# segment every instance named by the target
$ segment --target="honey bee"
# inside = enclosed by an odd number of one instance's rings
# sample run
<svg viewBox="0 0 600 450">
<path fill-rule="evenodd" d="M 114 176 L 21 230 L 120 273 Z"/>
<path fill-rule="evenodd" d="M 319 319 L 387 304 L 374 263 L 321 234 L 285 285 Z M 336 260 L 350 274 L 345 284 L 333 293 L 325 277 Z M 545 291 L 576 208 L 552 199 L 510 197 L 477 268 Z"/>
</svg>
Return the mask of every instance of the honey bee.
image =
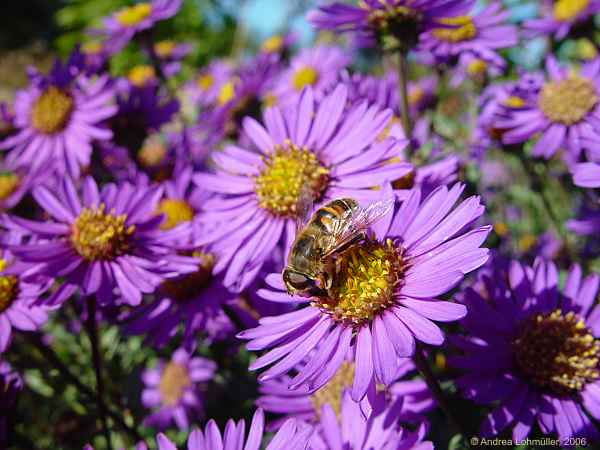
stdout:
<svg viewBox="0 0 600 450">
<path fill-rule="evenodd" d="M 300 227 L 288 255 L 287 264 L 282 275 L 288 293 L 305 297 L 327 297 L 333 282 L 333 262 L 334 256 L 338 255 L 365 239 L 368 227 L 390 211 L 394 204 L 394 197 L 373 203 L 364 208 L 360 206 L 356 200 L 349 198 L 343 198 L 332 200 L 314 212 L 304 227 Z"/>
</svg>

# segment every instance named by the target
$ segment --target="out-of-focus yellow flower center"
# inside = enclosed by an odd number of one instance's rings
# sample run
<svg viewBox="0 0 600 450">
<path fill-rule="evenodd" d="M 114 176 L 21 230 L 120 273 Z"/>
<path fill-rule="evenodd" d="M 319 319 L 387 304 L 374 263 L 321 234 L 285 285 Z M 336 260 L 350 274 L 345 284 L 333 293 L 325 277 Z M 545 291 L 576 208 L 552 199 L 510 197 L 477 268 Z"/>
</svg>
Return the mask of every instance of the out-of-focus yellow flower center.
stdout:
<svg viewBox="0 0 600 450">
<path fill-rule="evenodd" d="M 195 250 L 191 255 L 198 260 L 198 271 L 173 279 L 168 279 L 161 284 L 158 289 L 161 293 L 178 302 L 182 303 L 193 299 L 208 286 L 212 278 L 212 269 L 215 263 L 214 255 Z"/>
<path fill-rule="evenodd" d="M 126 226 L 127 215 L 115 215 L 113 210 L 105 214 L 105 204 L 100 204 L 99 208 L 83 208 L 73 224 L 70 238 L 72 246 L 78 254 L 88 261 L 111 260 L 129 251 L 130 238 L 135 230 L 135 225 Z"/>
<path fill-rule="evenodd" d="M 423 88 L 417 85 L 410 89 L 408 93 L 408 97 L 409 105 L 416 107 L 420 101 L 424 98 L 425 94 L 425 92 Z"/>
<path fill-rule="evenodd" d="M 33 104 L 31 111 L 31 119 L 33 127 L 40 132 L 46 134 L 52 134 L 63 130 L 69 120 L 73 107 L 73 100 L 70 95 L 54 86 L 50 86 L 43 92 L 39 96 Z"/>
<path fill-rule="evenodd" d="M 152 11 L 152 7 L 150 3 L 143 2 L 145 3 L 139 3 L 130 7 L 124 8 L 117 12 L 115 18 L 118 23 L 123 26 L 128 27 L 134 26 L 140 23 L 150 15 Z"/>
<path fill-rule="evenodd" d="M 214 81 L 214 79 L 212 75 L 208 74 L 202 74 L 204 75 L 200 75 L 197 79 L 197 85 L 202 91 L 206 91 L 207 90 L 213 85 Z"/>
<path fill-rule="evenodd" d="M 18 188 L 20 181 L 20 177 L 13 173 L 0 173 L 0 200 L 4 200 L 10 196 Z"/>
<path fill-rule="evenodd" d="M 487 68 L 487 64 L 484 60 L 480 59 L 475 59 L 471 61 L 470 61 L 467 66 L 467 73 L 472 76 L 476 76 L 479 75 L 484 74 Z"/>
<path fill-rule="evenodd" d="M 583 38 L 577 41 L 577 53 L 579 57 L 585 60 L 592 60 L 598 56 L 598 51 L 595 45 L 588 39 Z"/>
<path fill-rule="evenodd" d="M 539 95 L 538 103 L 541 110 L 547 118 L 554 122 L 570 125 L 577 123 L 585 117 L 587 113 L 591 111 L 598 102 L 598 98 L 595 86 L 591 81 L 577 75 L 573 74 L 563 80 L 550 82 L 546 83 Z"/>
<path fill-rule="evenodd" d="M 532 234 L 527 233 L 520 237 L 517 242 L 517 248 L 522 252 L 528 252 L 535 245 L 537 241 L 536 237 Z"/>
<path fill-rule="evenodd" d="M 137 87 L 143 87 L 156 78 L 156 74 L 154 68 L 150 65 L 135 65 L 129 72 L 127 77 L 131 84 Z"/>
<path fill-rule="evenodd" d="M 305 66 L 297 70 L 293 75 L 292 80 L 292 84 L 295 90 L 300 91 L 307 85 L 313 85 L 317 82 L 318 78 L 318 72 L 313 68 L 309 66 Z"/>
<path fill-rule="evenodd" d="M 495 232 L 498 236 L 502 237 L 507 235 L 509 231 L 509 229 L 505 222 L 496 222 L 493 226 Z"/>
<path fill-rule="evenodd" d="M 235 86 L 234 82 L 230 80 L 221 86 L 217 97 L 217 101 L 219 105 L 223 105 L 229 102 L 234 98 L 235 94 Z"/>
<path fill-rule="evenodd" d="M 191 386 L 191 381 L 187 369 L 181 365 L 171 361 L 165 365 L 162 372 L 159 385 L 159 391 L 163 404 L 170 406 L 176 405 L 181 399 L 187 387 Z"/>
<path fill-rule="evenodd" d="M 270 211 L 275 215 L 292 217 L 296 215 L 298 202 L 305 186 L 309 188 L 315 199 L 319 197 L 327 186 L 329 171 L 320 162 L 314 153 L 305 148 L 300 148 L 288 141 L 282 145 L 277 145 L 271 154 L 264 158 L 264 168 L 255 180 L 255 190 L 261 207 Z"/>
<path fill-rule="evenodd" d="M 277 102 L 277 96 L 272 93 L 267 92 L 269 93 L 265 94 L 262 100 L 263 107 L 266 108 L 272 106 L 274 106 Z"/>
<path fill-rule="evenodd" d="M 87 55 L 96 55 L 100 53 L 102 51 L 103 47 L 102 43 L 98 41 L 90 41 L 92 42 L 87 42 L 83 44 L 82 43 L 81 50 L 82 52 Z"/>
<path fill-rule="evenodd" d="M 167 153 L 167 149 L 161 137 L 157 135 L 150 135 L 144 142 L 142 147 L 139 151 L 137 157 L 140 162 L 144 167 L 151 168 L 160 165 L 164 160 Z"/>
<path fill-rule="evenodd" d="M 580 13 L 586 9 L 589 3 L 589 0 L 557 0 L 554 4 L 553 11 L 553 15 L 556 20 L 561 21 L 568 21 L 576 18 Z"/>
<path fill-rule="evenodd" d="M 194 213 L 192 208 L 186 201 L 179 199 L 173 199 L 167 198 L 160 201 L 156 213 L 165 215 L 165 219 L 160 228 L 164 230 L 171 229 L 183 222 L 188 222 L 192 220 Z"/>
<path fill-rule="evenodd" d="M 356 325 L 373 320 L 375 316 L 383 311 L 394 303 L 394 293 L 402 279 L 403 261 L 401 254 L 391 240 L 381 243 L 372 239 L 368 239 L 359 246 L 355 246 L 342 254 L 336 262 L 337 272 L 328 298 L 313 298 L 314 305 L 320 308 L 336 320 L 351 323 Z"/>
<path fill-rule="evenodd" d="M 154 46 L 154 50 L 156 54 L 159 58 L 166 58 L 170 57 L 172 53 L 176 46 L 175 42 L 170 40 L 158 41 Z"/>
<path fill-rule="evenodd" d="M 12 275 L 0 275 L 0 313 L 1 313 L 8 309 L 16 298 L 18 294 L 18 280 L 16 276 Z"/>
<path fill-rule="evenodd" d="M 352 386 L 354 377 L 354 364 L 344 361 L 340 366 L 336 373 L 326 385 L 311 395 L 310 400 L 317 418 L 319 417 L 323 406 L 328 403 L 339 419 L 341 412 L 341 402 L 344 391 Z"/>
<path fill-rule="evenodd" d="M 582 319 L 572 312 L 564 313 L 558 309 L 549 314 L 539 314 L 522 323 L 521 333 L 513 343 L 515 362 L 517 366 L 528 380 L 538 388 L 549 390 L 556 395 L 568 395 L 582 390 L 588 382 L 595 382 L 600 376 L 598 368 L 600 353 L 600 340 L 595 338 Z"/>
<path fill-rule="evenodd" d="M 521 108 L 525 106 L 525 102 L 522 98 L 515 96 L 509 96 L 508 98 L 504 100 L 503 104 L 508 107 L 513 108 Z"/>
<path fill-rule="evenodd" d="M 470 16 L 459 16 L 453 17 L 439 19 L 439 23 L 449 26 L 446 28 L 436 28 L 432 30 L 432 34 L 438 39 L 444 41 L 454 43 L 472 39 L 477 35 L 477 30 Z"/>
<path fill-rule="evenodd" d="M 270 53 L 278 52 L 282 48 L 283 42 L 283 38 L 279 35 L 274 35 L 265 40 L 262 44 L 261 50 L 265 52 Z"/>
</svg>

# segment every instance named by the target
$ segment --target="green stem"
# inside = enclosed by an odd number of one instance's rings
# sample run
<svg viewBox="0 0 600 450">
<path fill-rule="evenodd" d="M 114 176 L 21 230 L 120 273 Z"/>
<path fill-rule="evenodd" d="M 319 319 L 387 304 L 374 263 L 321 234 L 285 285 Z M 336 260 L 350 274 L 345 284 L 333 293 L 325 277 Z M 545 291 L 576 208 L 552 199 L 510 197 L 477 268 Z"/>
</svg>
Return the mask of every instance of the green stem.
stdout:
<svg viewBox="0 0 600 450">
<path fill-rule="evenodd" d="M 95 297 L 91 296 L 87 298 L 87 311 L 88 315 L 87 322 L 88 333 L 92 350 L 92 356 L 96 382 L 96 400 L 101 419 L 103 432 L 106 440 L 108 450 L 112 450 L 112 443 L 108 426 L 106 405 L 104 402 L 104 385 L 102 375 L 102 360 L 99 347 L 98 328 L 96 318 L 96 301 Z"/>
<path fill-rule="evenodd" d="M 398 75 L 400 95 L 400 104 L 401 118 L 406 138 L 411 142 L 412 136 L 412 125 L 410 117 L 408 91 L 408 69 L 407 52 L 399 51 L 397 60 L 398 70 Z"/>
</svg>

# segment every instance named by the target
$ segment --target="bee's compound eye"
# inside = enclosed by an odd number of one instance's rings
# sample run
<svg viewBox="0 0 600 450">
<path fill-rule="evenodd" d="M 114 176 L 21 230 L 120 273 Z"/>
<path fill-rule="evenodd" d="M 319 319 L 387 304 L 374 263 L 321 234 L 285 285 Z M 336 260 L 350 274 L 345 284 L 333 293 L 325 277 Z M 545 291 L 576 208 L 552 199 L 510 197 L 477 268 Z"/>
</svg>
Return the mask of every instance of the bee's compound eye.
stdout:
<svg viewBox="0 0 600 450">
<path fill-rule="evenodd" d="M 309 281 L 308 277 L 300 273 L 287 270 L 289 271 L 285 271 L 284 276 L 285 281 L 294 287 L 298 289 L 303 289 L 308 285 Z"/>
</svg>

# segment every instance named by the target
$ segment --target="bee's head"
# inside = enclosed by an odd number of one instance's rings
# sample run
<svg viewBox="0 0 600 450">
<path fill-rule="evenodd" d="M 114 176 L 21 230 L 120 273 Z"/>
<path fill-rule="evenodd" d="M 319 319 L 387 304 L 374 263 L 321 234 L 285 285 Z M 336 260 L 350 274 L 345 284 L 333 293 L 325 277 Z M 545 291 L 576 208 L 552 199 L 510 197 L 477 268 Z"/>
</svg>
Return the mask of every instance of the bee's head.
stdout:
<svg viewBox="0 0 600 450">
<path fill-rule="evenodd" d="M 321 296 L 327 295 L 327 291 L 318 286 L 318 280 L 291 268 L 287 267 L 283 272 L 282 277 L 288 293 L 292 295 L 296 295 L 304 297 Z"/>
</svg>

